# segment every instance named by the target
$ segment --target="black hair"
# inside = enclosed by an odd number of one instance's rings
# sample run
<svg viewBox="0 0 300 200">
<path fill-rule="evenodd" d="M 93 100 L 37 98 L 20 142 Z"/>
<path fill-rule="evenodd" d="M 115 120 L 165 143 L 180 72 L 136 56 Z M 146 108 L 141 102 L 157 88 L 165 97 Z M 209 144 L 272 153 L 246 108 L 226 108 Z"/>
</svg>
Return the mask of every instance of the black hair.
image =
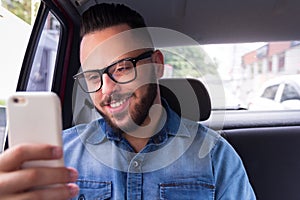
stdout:
<svg viewBox="0 0 300 200">
<path fill-rule="evenodd" d="M 136 28 L 146 27 L 145 21 L 141 15 L 135 11 L 128 7 L 122 4 L 115 4 L 101 3 L 90 7 L 89 9 L 82 14 L 81 23 L 81 28 L 80 33 L 82 37 L 87 34 L 95 31 L 102 30 L 109 27 L 122 24 L 126 24 L 133 29 Z"/>
</svg>

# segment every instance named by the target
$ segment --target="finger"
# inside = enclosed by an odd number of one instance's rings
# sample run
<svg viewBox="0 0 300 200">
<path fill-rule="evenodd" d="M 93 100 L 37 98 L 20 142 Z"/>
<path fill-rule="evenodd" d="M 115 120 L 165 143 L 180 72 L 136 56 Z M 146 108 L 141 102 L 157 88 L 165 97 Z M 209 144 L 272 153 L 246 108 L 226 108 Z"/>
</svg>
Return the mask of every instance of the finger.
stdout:
<svg viewBox="0 0 300 200">
<path fill-rule="evenodd" d="M 24 193 L 20 193 L 11 195 L 7 195 L 1 196 L 1 200 L 19 200 L 23 199 L 38 200 L 44 199 L 42 200 L 54 200 L 52 199 L 59 200 L 66 200 L 74 197 L 78 194 L 79 190 L 78 186 L 75 184 L 66 184 L 68 185 L 63 185 L 44 189 L 38 190 L 29 191 Z"/>
<path fill-rule="evenodd" d="M 3 153 L 0 157 L 0 171 L 6 171 L 6 172 L 15 170 L 20 168 L 20 167 L 25 161 L 34 160 L 43 160 L 58 159 L 62 157 L 63 153 L 63 151 L 61 147 L 54 146 L 47 144 L 22 144 L 14 147 L 10 148 L 4 152 Z"/>
<path fill-rule="evenodd" d="M 75 169 L 71 168 L 59 167 L 61 168 L 29 168 L 16 171 L 7 173 L 0 174 L 0 195 L 3 194 L 14 193 L 19 192 L 33 188 L 40 188 L 44 186 L 56 184 L 60 184 L 74 182 L 78 179 L 78 174 Z"/>
</svg>

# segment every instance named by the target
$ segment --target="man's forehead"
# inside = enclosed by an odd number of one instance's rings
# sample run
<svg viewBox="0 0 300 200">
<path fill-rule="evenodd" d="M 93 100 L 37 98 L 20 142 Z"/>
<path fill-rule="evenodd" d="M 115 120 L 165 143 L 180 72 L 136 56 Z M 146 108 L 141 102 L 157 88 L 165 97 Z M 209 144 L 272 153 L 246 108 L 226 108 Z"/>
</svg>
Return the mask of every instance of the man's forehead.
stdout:
<svg viewBox="0 0 300 200">
<path fill-rule="evenodd" d="M 105 66 L 116 60 L 129 52 L 131 52 L 140 49 L 149 48 L 153 48 L 153 45 L 151 41 L 150 37 L 146 28 L 140 28 L 136 29 L 131 29 L 120 32 L 115 32 L 112 30 L 105 30 L 94 33 L 94 35 L 90 35 L 83 39 L 81 50 L 81 64 L 84 69 L 89 69 L 92 67 L 96 67 L 100 68 Z"/>
</svg>

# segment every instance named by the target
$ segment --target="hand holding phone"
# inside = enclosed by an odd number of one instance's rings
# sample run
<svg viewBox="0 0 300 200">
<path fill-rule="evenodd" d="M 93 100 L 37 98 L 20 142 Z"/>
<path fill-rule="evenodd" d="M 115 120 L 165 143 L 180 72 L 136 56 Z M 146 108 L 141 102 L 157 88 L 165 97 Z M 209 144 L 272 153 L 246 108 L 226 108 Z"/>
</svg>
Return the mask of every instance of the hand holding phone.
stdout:
<svg viewBox="0 0 300 200">
<path fill-rule="evenodd" d="M 77 180 L 78 176 L 76 169 L 64 167 L 59 167 L 55 168 L 51 167 L 41 167 L 21 169 L 21 163 L 28 160 L 51 160 L 60 158 L 62 155 L 62 148 L 45 144 L 22 144 L 6 149 L 0 156 L 0 178 L 1 182 L 0 193 L 1 200 L 8 199 L 70 199 L 77 195 L 79 189 L 77 185 L 73 183 Z"/>
</svg>

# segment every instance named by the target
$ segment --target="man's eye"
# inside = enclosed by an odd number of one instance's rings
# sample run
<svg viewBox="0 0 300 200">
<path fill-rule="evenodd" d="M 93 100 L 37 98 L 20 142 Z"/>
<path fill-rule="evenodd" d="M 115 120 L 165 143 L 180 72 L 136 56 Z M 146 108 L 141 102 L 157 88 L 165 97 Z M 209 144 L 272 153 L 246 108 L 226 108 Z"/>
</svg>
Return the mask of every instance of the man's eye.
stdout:
<svg viewBox="0 0 300 200">
<path fill-rule="evenodd" d="M 86 76 L 86 79 L 89 81 L 95 81 L 100 80 L 100 78 L 99 74 L 90 74 Z"/>
<path fill-rule="evenodd" d="M 115 69 L 114 73 L 125 73 L 130 72 L 133 68 L 133 66 L 131 62 L 124 62 L 119 64 L 118 64 Z"/>
<path fill-rule="evenodd" d="M 118 67 L 116 70 L 116 72 L 123 72 L 131 69 L 131 67 L 129 66 L 121 66 L 123 67 Z"/>
</svg>

